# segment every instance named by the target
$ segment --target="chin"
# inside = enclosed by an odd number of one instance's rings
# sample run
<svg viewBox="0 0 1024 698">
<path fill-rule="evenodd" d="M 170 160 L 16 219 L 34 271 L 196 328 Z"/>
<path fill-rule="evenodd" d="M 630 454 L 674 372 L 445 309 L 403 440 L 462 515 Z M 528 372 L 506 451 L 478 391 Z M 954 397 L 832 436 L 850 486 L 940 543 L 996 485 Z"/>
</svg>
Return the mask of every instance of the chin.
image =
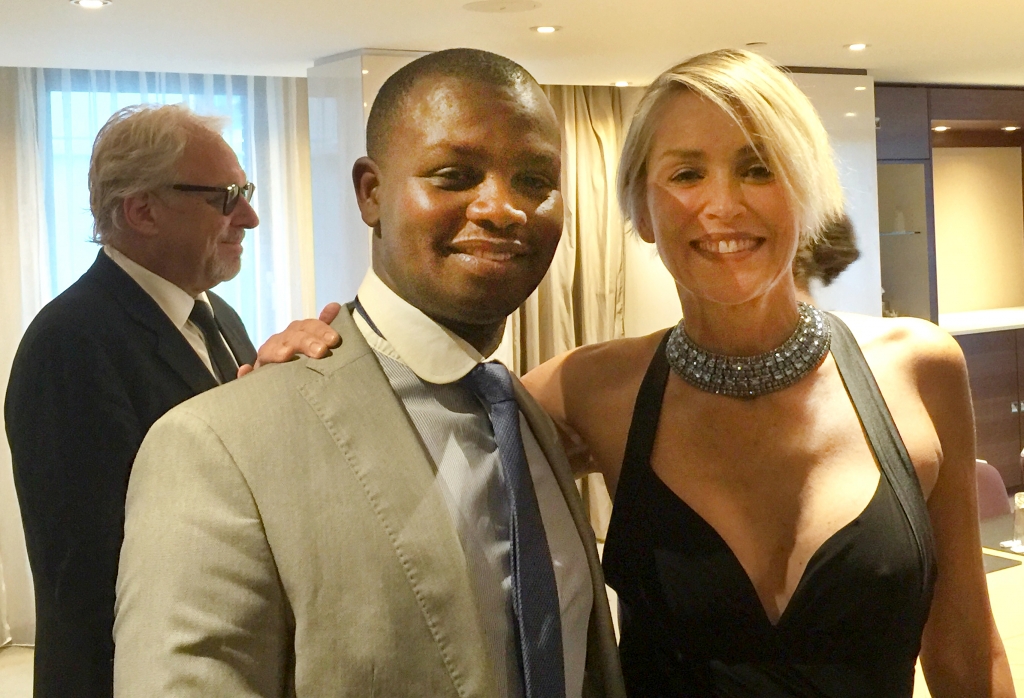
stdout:
<svg viewBox="0 0 1024 698">
<path fill-rule="evenodd" d="M 213 275 L 221 282 L 230 280 L 236 277 L 241 272 L 241 259 L 237 258 L 229 261 L 223 261 L 218 264 L 213 271 Z"/>
<path fill-rule="evenodd" d="M 428 306 L 415 305 L 428 315 L 443 323 L 452 323 L 469 327 L 473 326 L 480 327 L 494 326 L 502 323 L 520 306 L 511 302 L 502 302 L 493 295 L 483 296 L 476 294 L 467 294 L 453 297 L 442 298 L 436 295 Z"/>
</svg>

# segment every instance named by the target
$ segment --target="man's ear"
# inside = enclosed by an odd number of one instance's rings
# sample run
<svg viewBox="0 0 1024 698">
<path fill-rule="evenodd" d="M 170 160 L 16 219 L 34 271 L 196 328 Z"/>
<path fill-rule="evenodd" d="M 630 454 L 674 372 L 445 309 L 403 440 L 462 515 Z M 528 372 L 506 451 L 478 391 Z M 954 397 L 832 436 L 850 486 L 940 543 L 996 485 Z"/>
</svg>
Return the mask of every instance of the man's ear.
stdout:
<svg viewBox="0 0 1024 698">
<path fill-rule="evenodd" d="M 353 166 L 352 173 L 352 178 L 356 196 L 362 219 L 366 224 L 374 229 L 376 235 L 380 234 L 379 228 L 380 216 L 379 190 L 381 183 L 380 169 L 377 163 L 370 158 L 365 156 L 357 159 Z"/>
<path fill-rule="evenodd" d="M 142 193 L 126 197 L 122 202 L 122 214 L 127 227 L 146 236 L 155 236 L 158 232 L 158 226 L 155 215 L 154 206 L 156 202 L 151 193 Z"/>
</svg>

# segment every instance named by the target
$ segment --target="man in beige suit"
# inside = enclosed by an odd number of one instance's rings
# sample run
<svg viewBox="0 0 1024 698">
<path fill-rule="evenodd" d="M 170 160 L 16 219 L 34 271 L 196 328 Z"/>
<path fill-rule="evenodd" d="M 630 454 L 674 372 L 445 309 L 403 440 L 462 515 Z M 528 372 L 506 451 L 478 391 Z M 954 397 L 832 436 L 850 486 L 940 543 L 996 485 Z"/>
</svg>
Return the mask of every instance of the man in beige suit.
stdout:
<svg viewBox="0 0 1024 698">
<path fill-rule="evenodd" d="M 355 300 L 333 323 L 343 342 L 330 356 L 273 366 L 179 406 L 153 425 L 142 446 L 129 485 L 115 620 L 115 692 L 117 696 L 440 696 L 527 698 L 624 697 L 611 621 L 593 535 L 552 423 L 514 378 L 511 416 L 471 379 L 482 372 L 509 375 L 500 365 L 482 363 L 501 340 L 506 316 L 524 301 L 543 278 L 561 236 L 560 137 L 555 115 L 533 78 L 517 64 L 490 53 L 459 48 L 422 57 L 391 77 L 377 96 L 367 127 L 367 156 L 356 162 L 352 173 L 363 220 L 373 228 L 373 264 Z"/>
</svg>

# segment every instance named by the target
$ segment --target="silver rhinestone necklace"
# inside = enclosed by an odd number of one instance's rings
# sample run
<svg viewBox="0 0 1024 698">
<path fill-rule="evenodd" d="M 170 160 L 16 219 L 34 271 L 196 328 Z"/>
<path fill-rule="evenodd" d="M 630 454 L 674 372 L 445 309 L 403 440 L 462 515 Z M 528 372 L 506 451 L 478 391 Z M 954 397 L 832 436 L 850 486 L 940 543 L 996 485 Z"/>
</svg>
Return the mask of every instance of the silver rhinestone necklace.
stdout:
<svg viewBox="0 0 1024 698">
<path fill-rule="evenodd" d="M 777 391 L 796 383 L 820 364 L 830 348 L 831 330 L 823 312 L 803 302 L 798 302 L 799 318 L 797 326 L 792 335 L 778 348 L 755 356 L 728 356 L 712 353 L 698 346 L 686 335 L 683 320 L 672 330 L 666 348 L 666 357 L 673 371 L 686 382 L 703 391 L 732 397 L 753 398 Z"/>
</svg>

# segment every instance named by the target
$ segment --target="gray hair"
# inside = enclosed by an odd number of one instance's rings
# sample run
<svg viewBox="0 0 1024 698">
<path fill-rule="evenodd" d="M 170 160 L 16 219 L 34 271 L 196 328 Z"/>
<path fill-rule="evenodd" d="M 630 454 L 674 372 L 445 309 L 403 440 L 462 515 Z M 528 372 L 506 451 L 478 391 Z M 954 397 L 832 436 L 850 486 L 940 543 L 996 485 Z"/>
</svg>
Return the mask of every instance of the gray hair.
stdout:
<svg viewBox="0 0 1024 698">
<path fill-rule="evenodd" d="M 155 190 L 174 183 L 177 167 L 190 136 L 205 133 L 218 137 L 228 121 L 224 118 L 197 115 L 184 104 L 159 106 L 142 104 L 125 107 L 114 113 L 100 130 L 94 143 L 89 172 L 90 207 L 94 218 L 93 241 L 103 244 L 110 243 L 127 230 L 123 215 L 123 203 L 126 198 Z"/>
<path fill-rule="evenodd" d="M 617 193 L 623 213 L 635 228 L 649 226 L 646 198 L 647 162 L 663 106 L 673 96 L 688 90 L 718 106 L 741 127 L 748 140 L 764 157 L 769 168 L 776 174 L 797 214 L 802 243 L 808 244 L 832 221 L 843 216 L 843 194 L 827 133 L 809 100 L 783 71 L 759 55 L 743 50 L 724 49 L 696 56 L 664 72 L 649 86 L 637 108 L 624 143 L 618 174 Z"/>
</svg>

